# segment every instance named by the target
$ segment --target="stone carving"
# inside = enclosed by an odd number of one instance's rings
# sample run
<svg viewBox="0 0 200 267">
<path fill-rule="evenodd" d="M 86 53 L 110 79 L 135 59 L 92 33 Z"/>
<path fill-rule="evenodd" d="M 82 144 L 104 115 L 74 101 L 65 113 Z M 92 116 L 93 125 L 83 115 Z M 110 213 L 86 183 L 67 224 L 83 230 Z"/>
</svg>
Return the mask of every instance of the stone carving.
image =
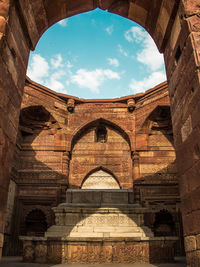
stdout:
<svg viewBox="0 0 200 267">
<path fill-rule="evenodd" d="M 47 246 L 45 242 L 42 244 L 43 243 L 36 244 L 35 251 L 35 261 L 40 263 L 44 263 L 46 262 L 47 252 Z"/>
<path fill-rule="evenodd" d="M 112 175 L 102 170 L 98 170 L 90 175 L 84 182 L 82 186 L 82 189 L 118 189 L 120 188 L 119 185 Z"/>
<path fill-rule="evenodd" d="M 34 251 L 34 247 L 30 244 L 28 244 L 24 246 L 23 249 L 23 257 L 25 262 L 33 262 L 34 260 L 34 256 L 35 252 Z"/>
<path fill-rule="evenodd" d="M 127 104 L 129 112 L 133 112 L 135 108 L 136 104 L 135 106 L 135 100 L 132 98 L 127 100 Z"/>
<path fill-rule="evenodd" d="M 49 242 L 47 253 L 48 261 L 48 262 L 59 263 L 63 262 L 62 261 L 62 243 L 53 241 Z"/>
</svg>

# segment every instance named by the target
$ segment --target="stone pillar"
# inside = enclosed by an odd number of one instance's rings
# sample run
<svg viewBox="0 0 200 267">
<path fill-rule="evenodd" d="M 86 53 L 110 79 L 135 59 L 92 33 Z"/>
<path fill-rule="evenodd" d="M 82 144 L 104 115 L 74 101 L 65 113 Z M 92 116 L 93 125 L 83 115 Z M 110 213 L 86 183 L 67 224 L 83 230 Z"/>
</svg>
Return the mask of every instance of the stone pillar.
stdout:
<svg viewBox="0 0 200 267">
<path fill-rule="evenodd" d="M 70 154 L 70 152 L 68 151 L 64 152 L 63 151 L 62 164 L 62 173 L 64 177 L 65 175 L 65 180 L 66 178 L 68 183 L 69 170 Z"/>
<path fill-rule="evenodd" d="M 133 170 L 133 181 L 139 178 L 140 178 L 140 174 L 139 163 L 139 152 L 135 151 L 132 153 Z"/>
<path fill-rule="evenodd" d="M 70 156 L 70 152 L 68 151 L 64 152 L 63 151 L 62 162 L 62 178 L 61 183 L 60 187 L 61 186 L 59 194 L 59 198 L 58 202 L 61 203 L 66 201 L 66 190 L 68 187 L 69 179 L 68 181 L 69 175 L 69 170 Z"/>
<path fill-rule="evenodd" d="M 23 94 L 26 71 L 30 49 L 29 44 L 27 41 L 27 35 L 23 32 L 16 9 L 15 10 L 14 1 L 4 0 L 0 2 L 0 259 L 3 244 L 3 240 L 5 217 L 7 203 L 8 189 L 10 178 L 10 174 L 18 129 L 18 123 L 21 103 Z M 10 7 L 10 2 L 12 2 L 12 7 Z"/>
<path fill-rule="evenodd" d="M 177 157 L 177 164 L 180 181 L 180 192 L 182 207 L 183 224 L 185 240 L 185 247 L 188 266 L 193 267 L 200 266 L 200 247 L 199 243 L 200 229 L 200 166 L 200 15 L 200 9 L 199 0 L 180 0 L 179 12 L 176 16 L 174 24 L 164 53 L 166 65 L 166 69 L 169 85 L 168 85 L 171 103 L 171 109 L 175 148 Z"/>
</svg>

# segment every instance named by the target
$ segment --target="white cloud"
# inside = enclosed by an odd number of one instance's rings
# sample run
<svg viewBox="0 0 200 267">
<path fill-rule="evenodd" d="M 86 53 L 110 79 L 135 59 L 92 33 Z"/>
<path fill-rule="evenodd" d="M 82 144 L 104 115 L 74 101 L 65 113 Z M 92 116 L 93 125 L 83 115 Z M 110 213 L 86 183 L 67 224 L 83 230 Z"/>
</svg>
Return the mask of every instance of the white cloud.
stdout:
<svg viewBox="0 0 200 267">
<path fill-rule="evenodd" d="M 128 52 L 124 50 L 122 46 L 119 44 L 118 47 L 119 51 L 123 56 L 127 57 L 128 56 Z"/>
<path fill-rule="evenodd" d="M 67 68 L 69 69 L 73 67 L 73 66 L 69 60 L 67 62 Z"/>
<path fill-rule="evenodd" d="M 61 79 L 65 74 L 65 72 L 61 70 L 56 72 L 55 72 L 51 75 L 49 80 L 47 81 L 45 85 L 51 89 L 56 91 L 59 92 L 63 92 L 64 86 L 62 82 L 58 80 Z"/>
<path fill-rule="evenodd" d="M 110 27 L 109 25 L 106 29 L 105 27 L 105 30 L 110 36 L 112 34 L 114 29 L 113 25 L 112 25 Z"/>
<path fill-rule="evenodd" d="M 59 54 L 55 55 L 53 58 L 52 57 L 50 61 L 53 68 L 58 68 L 63 66 L 62 63 L 63 60 L 61 54 Z"/>
<path fill-rule="evenodd" d="M 139 43 L 145 39 L 148 35 L 148 33 L 141 28 L 137 26 L 134 26 L 129 29 L 129 30 L 125 32 L 125 39 L 129 42 L 134 42 L 134 41 L 138 43 Z"/>
<path fill-rule="evenodd" d="M 105 80 L 114 79 L 120 80 L 120 75 L 116 72 L 113 71 L 109 69 L 97 69 L 90 71 L 89 71 L 85 69 L 79 69 L 76 73 L 75 75 L 72 75 L 71 80 L 71 82 L 76 84 L 81 88 L 89 88 L 92 92 L 99 93 L 99 88 Z"/>
<path fill-rule="evenodd" d="M 166 76 L 164 72 L 160 71 L 156 72 L 153 72 L 149 77 L 145 77 L 143 80 L 139 81 L 132 79 L 129 85 L 130 89 L 135 93 L 133 94 L 144 92 L 149 89 L 162 82 L 166 80 Z"/>
<path fill-rule="evenodd" d="M 154 43 L 150 36 L 144 41 L 145 46 L 143 50 L 137 54 L 137 60 L 142 63 L 146 65 L 150 68 L 151 71 L 155 71 L 160 69 L 164 64 L 164 60 L 163 55 L 158 52 L 157 48 Z"/>
<path fill-rule="evenodd" d="M 68 23 L 68 20 L 66 19 L 64 19 L 60 21 L 59 20 L 58 24 L 63 27 L 66 27 Z"/>
<path fill-rule="evenodd" d="M 136 58 L 137 60 L 147 66 L 150 70 L 151 71 L 155 71 L 160 69 L 164 64 L 164 62 L 163 55 L 159 53 L 159 52 L 153 40 L 149 34 L 141 28 L 136 26 L 132 26 L 129 30 L 125 32 L 125 37 L 128 42 L 133 42 L 140 43 L 142 47 L 141 51 L 137 53 Z"/>
<path fill-rule="evenodd" d="M 119 65 L 119 63 L 118 59 L 114 58 L 109 58 L 107 59 L 109 64 L 110 65 L 116 67 L 120 66 Z"/>
<path fill-rule="evenodd" d="M 34 54 L 32 57 L 31 62 L 29 65 L 27 72 L 28 77 L 29 77 L 33 80 L 39 83 L 43 83 L 45 76 L 46 78 L 49 74 L 49 65 L 47 61 L 43 57 L 38 54 Z"/>
</svg>

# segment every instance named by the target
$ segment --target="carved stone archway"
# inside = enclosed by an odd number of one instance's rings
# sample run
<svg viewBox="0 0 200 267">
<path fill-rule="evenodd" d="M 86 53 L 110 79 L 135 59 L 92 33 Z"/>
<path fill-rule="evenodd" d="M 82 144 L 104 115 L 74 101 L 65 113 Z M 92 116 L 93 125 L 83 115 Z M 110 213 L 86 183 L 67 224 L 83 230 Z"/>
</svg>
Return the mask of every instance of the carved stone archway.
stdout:
<svg viewBox="0 0 200 267">
<path fill-rule="evenodd" d="M 195 200 L 200 193 L 199 171 L 200 159 L 200 140 L 199 136 L 200 122 L 200 107 L 199 103 L 200 93 L 200 55 L 199 51 L 200 47 L 199 37 L 200 29 L 200 9 L 198 0 L 165 0 L 161 1 L 153 0 L 129 0 L 68 0 L 23 0 L 19 1 L 3 0 L 0 4 L 0 92 L 1 96 L 0 107 L 1 114 L 0 119 L 0 190 L 1 200 L 0 215 L 1 219 L 0 230 L 0 247 L 2 247 L 7 196 L 9 181 L 9 176 L 17 132 L 18 121 L 28 59 L 30 50 L 34 49 L 39 39 L 46 29 L 61 19 L 94 9 L 98 7 L 120 15 L 135 21 L 144 27 L 151 35 L 160 51 L 164 53 L 166 69 L 169 86 L 174 137 L 180 181 L 180 187 L 183 206 L 183 219 L 186 249 L 189 261 L 195 258 L 195 263 L 200 262 L 200 257 L 195 248 L 191 247 L 191 240 L 195 240 L 200 232 L 199 220 L 200 214 L 200 203 Z"/>
<path fill-rule="evenodd" d="M 90 173 L 83 181 L 81 188 L 84 189 L 120 189 L 120 186 L 118 182 L 114 177 L 113 175 L 101 168 L 99 168 Z"/>
</svg>

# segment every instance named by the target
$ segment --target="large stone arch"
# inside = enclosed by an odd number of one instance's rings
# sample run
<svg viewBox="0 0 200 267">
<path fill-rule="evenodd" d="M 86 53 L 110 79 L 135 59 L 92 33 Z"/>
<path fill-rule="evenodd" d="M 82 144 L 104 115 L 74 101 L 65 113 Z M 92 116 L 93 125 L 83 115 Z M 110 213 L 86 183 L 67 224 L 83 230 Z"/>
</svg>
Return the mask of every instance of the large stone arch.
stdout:
<svg viewBox="0 0 200 267">
<path fill-rule="evenodd" d="M 120 184 L 118 180 L 113 173 L 109 170 L 101 166 L 99 167 L 94 169 L 90 171 L 89 172 L 84 178 L 81 184 L 81 188 L 84 189 L 120 189 Z M 98 184 L 98 180 L 100 180 L 96 178 L 100 178 L 98 176 L 103 176 L 103 181 L 99 181 L 99 186 Z M 94 174 L 97 174 L 97 177 L 96 175 Z"/>
<path fill-rule="evenodd" d="M 73 148 L 73 147 L 76 142 L 85 131 L 90 128 L 93 127 L 97 126 L 99 124 L 103 124 L 111 127 L 115 129 L 122 134 L 122 135 L 129 145 L 132 152 L 133 148 L 133 143 L 129 135 L 126 131 L 126 130 L 114 122 L 113 121 L 102 118 L 99 118 L 95 120 L 91 120 L 84 123 L 77 129 L 73 133 L 69 142 L 69 147 L 71 152 Z"/>
<path fill-rule="evenodd" d="M 81 188 L 82 181 L 87 174 L 94 169 L 100 167 L 108 169 L 117 176 L 120 184 L 121 188 L 125 189 L 132 188 L 133 184 L 132 169 L 132 154 L 131 139 L 128 133 L 113 121 L 102 118 L 98 118 L 89 122 L 83 123 L 74 133 L 70 142 L 70 151 L 69 174 L 68 180 L 70 188 Z M 102 127 L 106 129 L 107 135 L 106 141 L 102 143 L 102 142 L 97 141 L 97 130 Z"/>
<path fill-rule="evenodd" d="M 34 48 L 44 31 L 60 19 L 94 9 L 98 7 L 120 15 L 135 21 L 144 27 L 151 35 L 160 51 L 164 53 L 167 76 L 169 84 L 169 91 L 171 100 L 173 128 L 178 167 L 181 183 L 180 187 L 183 206 L 183 214 L 184 232 L 186 237 L 186 250 L 188 254 L 188 260 L 195 257 L 195 263 L 200 261 L 199 255 L 189 244 L 191 239 L 196 241 L 196 235 L 200 234 L 199 219 L 200 204 L 195 201 L 196 196 L 199 196 L 200 190 L 198 175 L 198 171 L 200 163 L 200 146 L 199 135 L 200 121 L 199 117 L 200 109 L 199 101 L 200 93 L 199 87 L 200 83 L 199 78 L 200 56 L 199 52 L 200 46 L 199 42 L 200 22 L 199 14 L 200 9 L 198 0 L 165 0 L 161 1 L 143 0 L 130 1 L 126 0 L 81 0 L 77 1 L 53 0 L 40 0 L 20 1 L 2 0 L 0 4 L 0 91 L 1 97 L 0 108 L 1 112 L 0 125 L 0 167 L 1 171 L 0 178 L 1 201 L 0 214 L 1 219 L 0 230 L 1 237 L 0 247 L 2 247 L 7 196 L 9 180 L 9 176 L 17 132 L 17 127 L 28 59 L 30 50 Z"/>
<path fill-rule="evenodd" d="M 150 135 L 153 130 L 161 133 L 168 139 L 172 146 L 173 148 L 174 146 L 173 134 L 172 127 L 172 123 L 171 119 L 170 106 L 168 105 L 157 105 L 159 106 L 155 107 L 147 117 L 141 127 L 139 132 L 144 133 L 148 135 Z"/>
</svg>

